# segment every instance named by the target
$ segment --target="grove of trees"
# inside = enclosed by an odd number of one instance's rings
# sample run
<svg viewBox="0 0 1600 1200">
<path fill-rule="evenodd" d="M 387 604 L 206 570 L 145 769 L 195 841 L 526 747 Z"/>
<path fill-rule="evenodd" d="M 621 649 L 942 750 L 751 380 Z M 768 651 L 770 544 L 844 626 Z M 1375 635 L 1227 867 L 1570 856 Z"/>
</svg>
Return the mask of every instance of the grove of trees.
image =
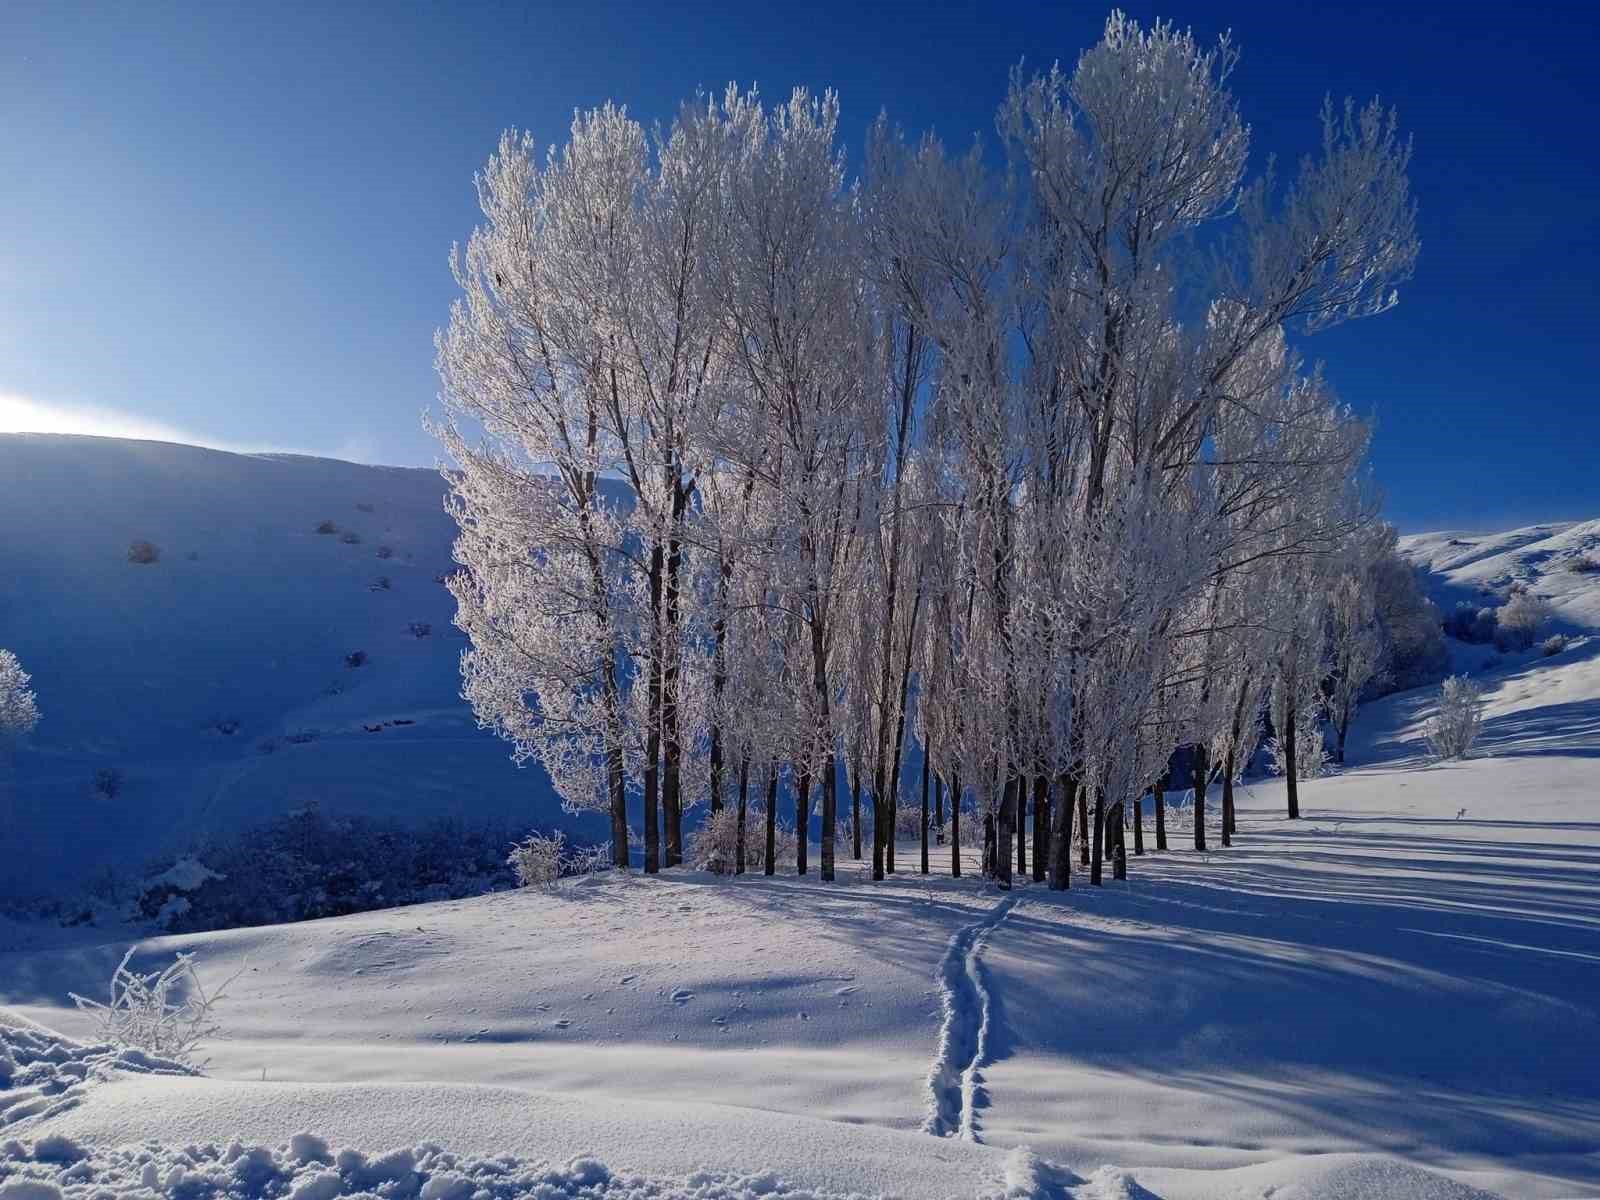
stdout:
<svg viewBox="0 0 1600 1200">
<path fill-rule="evenodd" d="M 629 797 L 642 800 L 645 871 L 683 861 L 685 809 L 703 802 L 770 873 L 784 828 L 816 829 L 823 880 L 843 853 L 871 860 L 874 878 L 896 869 L 894 831 L 902 793 L 920 807 L 923 855 L 934 823 L 958 872 L 962 840 L 983 842 L 985 871 L 1009 887 L 1014 868 L 1067 887 L 1075 837 L 1097 883 L 1106 851 L 1123 870 L 1122 813 L 1152 790 L 1160 849 L 1174 751 L 1189 747 L 1196 846 L 1205 847 L 1207 784 L 1221 778 L 1223 841 L 1235 833 L 1231 792 L 1268 712 L 1287 752 L 1289 816 L 1297 815 L 1297 747 L 1330 715 L 1340 748 L 1360 695 L 1402 644 L 1419 599 L 1362 479 L 1368 431 L 1298 347 L 1309 335 L 1392 308 L 1418 254 L 1406 142 L 1383 107 L 1323 104 L 1318 145 L 1285 180 L 1246 171 L 1250 134 L 1228 87 L 1237 49 L 1115 14 L 1072 71 L 1013 72 L 992 140 L 959 152 L 878 118 L 853 171 L 840 144 L 838 98 L 797 91 L 778 105 L 736 88 L 687 102 L 668 127 L 648 130 L 612 104 L 576 116 L 566 144 L 543 155 L 530 135 L 508 132 L 476 180 L 484 222 L 452 260 L 461 294 L 437 343 L 459 571 L 449 580 L 471 648 L 463 657 L 464 690 L 480 720 L 545 769 L 566 806 L 610 812 L 615 862 L 627 865 Z M 810 869 L 801 835 L 794 869 Z"/>
</svg>

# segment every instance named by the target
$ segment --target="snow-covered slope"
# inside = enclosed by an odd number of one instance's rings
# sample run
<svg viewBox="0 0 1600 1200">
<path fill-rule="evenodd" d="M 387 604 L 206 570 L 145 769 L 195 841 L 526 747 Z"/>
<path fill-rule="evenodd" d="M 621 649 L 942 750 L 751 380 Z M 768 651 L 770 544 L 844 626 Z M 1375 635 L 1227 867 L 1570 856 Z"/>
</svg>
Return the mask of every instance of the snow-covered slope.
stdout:
<svg viewBox="0 0 1600 1200">
<path fill-rule="evenodd" d="M 1553 602 L 1562 620 L 1579 628 L 1600 629 L 1600 574 L 1569 571 L 1569 563 L 1587 557 L 1600 560 L 1600 520 L 1539 525 L 1495 534 L 1449 531 L 1403 536 L 1398 549 L 1415 563 L 1428 569 L 1435 599 L 1448 609 L 1460 600 L 1480 604 L 1505 595 L 1513 583 L 1521 583 Z"/>
<path fill-rule="evenodd" d="M 437 578 L 451 568 L 452 523 L 442 509 L 443 483 L 434 471 L 375 467 L 298 456 L 242 455 L 158 442 L 25 434 L 0 436 L 0 645 L 16 652 L 31 675 L 44 720 L 13 763 L 0 766 L 0 896 L 65 886 L 107 864 L 129 869 L 189 838 L 257 822 L 313 800 L 332 812 L 360 811 L 408 820 L 443 815 L 531 824 L 557 815 L 541 772 L 516 770 L 495 737 L 477 730 L 459 694 L 457 659 L 465 641 L 450 623 L 454 603 Z M 130 544 L 143 540 L 160 549 L 155 563 L 129 562 Z M 115 796 L 97 793 L 93 779 L 102 769 L 121 773 Z M 315 532 L 327 520 L 338 532 Z"/>
<path fill-rule="evenodd" d="M 1427 694 L 1390 696 L 1357 718 L 1348 772 L 1303 784 L 1304 820 L 1287 822 L 1280 783 L 1242 789 L 1237 845 L 1198 855 L 1178 825 L 1170 853 L 1134 859 L 1128 884 L 1053 893 L 1031 884 L 1004 898 L 973 880 L 904 874 L 875 885 L 850 866 L 839 883 L 690 874 L 577 880 L 554 895 L 520 892 L 300 924 L 150 940 L 139 960 L 153 965 L 191 948 L 209 979 L 247 968 L 226 1002 L 209 1080 L 131 1076 L 85 1089 L 71 1110 L 5 1131 L 23 1147 L 52 1136 L 93 1149 L 87 1166 L 109 1180 L 143 1167 L 111 1160 L 111 1146 L 152 1141 L 159 1183 L 193 1143 L 189 1169 L 227 1175 L 229 1142 L 264 1146 L 254 1161 L 293 1174 L 292 1135 L 304 1129 L 369 1156 L 431 1140 L 479 1171 L 490 1154 L 554 1163 L 548 1196 L 584 1195 L 559 1166 L 582 1154 L 650 1181 L 620 1195 L 690 1196 L 821 1195 L 1228 1198 L 1580 1197 L 1600 1191 L 1600 806 L 1592 771 L 1600 745 L 1600 638 L 1583 638 L 1561 654 L 1488 672 L 1483 754 L 1461 763 L 1428 765 L 1419 741 Z M 0 1003 L 73 1035 L 89 1032 L 61 998 L 103 980 L 126 946 L 94 944 L 90 931 L 56 931 L 72 941 L 0 953 Z M 27 1158 L 27 1171 L 58 1180 L 69 1167 Z M 344 1188 L 367 1178 L 355 1158 Z"/>
</svg>

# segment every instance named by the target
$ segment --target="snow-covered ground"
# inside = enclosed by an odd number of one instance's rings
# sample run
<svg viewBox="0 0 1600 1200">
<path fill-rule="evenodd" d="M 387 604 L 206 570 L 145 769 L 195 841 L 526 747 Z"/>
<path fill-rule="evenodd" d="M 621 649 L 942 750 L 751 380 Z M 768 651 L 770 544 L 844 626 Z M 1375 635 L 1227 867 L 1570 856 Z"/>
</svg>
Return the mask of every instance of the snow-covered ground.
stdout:
<svg viewBox="0 0 1600 1200">
<path fill-rule="evenodd" d="M 1581 522 L 1561 522 L 1496 533 L 1446 531 L 1401 537 L 1398 548 L 1413 562 L 1428 569 L 1435 599 L 1447 609 L 1462 601 L 1481 605 L 1503 596 L 1512 585 L 1520 583 L 1552 601 L 1561 620 L 1583 628 L 1600 630 L 1600 589 L 1593 574 L 1576 573 L 1568 568 L 1575 559 L 1600 559 L 1600 520 Z"/>
<path fill-rule="evenodd" d="M 237 454 L 159 442 L 43 434 L 0 434 L 0 641 L 31 673 L 44 719 L 13 762 L 0 761 L 0 898 L 59 890 L 109 868 L 136 873 L 158 854 L 269 819 L 315 800 L 331 815 L 358 813 L 412 822 L 441 816 L 526 826 L 560 819 L 543 774 L 514 767 L 502 742 L 477 728 L 460 694 L 458 660 L 465 638 L 450 624 L 455 605 L 439 578 L 450 569 L 454 524 L 443 509 L 444 483 L 436 471 L 368 466 L 303 456 Z M 153 564 L 128 561 L 135 540 L 150 541 L 160 552 Z M 119 773 L 114 796 L 95 789 L 100 771 Z M 599 817 L 572 827 L 605 837 Z M 347 654 L 366 654 L 360 667 L 346 666 Z"/>
<path fill-rule="evenodd" d="M 1509 664 L 1490 676 L 1482 757 L 1428 766 L 1418 741 L 1425 696 L 1391 696 L 1359 717 L 1348 772 L 1303 785 L 1304 820 L 1285 821 L 1281 784 L 1259 783 L 1242 791 L 1238 845 L 1199 856 L 1178 835 L 1171 853 L 1134 860 L 1129 883 L 1054 894 L 1030 884 L 1008 898 L 946 871 L 874 885 L 853 868 L 833 887 L 812 879 L 721 879 L 691 873 L 583 879 L 553 895 L 519 892 L 292 925 L 150 940 L 139 948 L 142 964 L 194 949 L 207 979 L 238 970 L 206 1079 L 122 1073 L 78 1090 L 66 1112 L 14 1122 L 3 1172 L 158 1183 L 260 1177 L 260 1191 L 329 1196 L 370 1184 L 376 1157 L 400 1146 L 407 1185 L 427 1195 L 646 1195 L 810 1195 L 1166 1197 L 1573 1197 L 1600 1194 L 1600 820 L 1593 767 L 1600 750 L 1600 639 L 1582 640 L 1557 657 Z M 63 995 L 97 987 L 126 947 L 67 930 L 57 946 L 32 929 L 28 946 L 0 956 L 0 1004 L 68 1035 L 91 1036 Z M 307 1157 L 295 1134 L 312 1133 L 333 1148 Z M 144 1159 L 113 1148 L 151 1142 Z M 90 1156 L 59 1162 L 65 1144 Z"/>
</svg>

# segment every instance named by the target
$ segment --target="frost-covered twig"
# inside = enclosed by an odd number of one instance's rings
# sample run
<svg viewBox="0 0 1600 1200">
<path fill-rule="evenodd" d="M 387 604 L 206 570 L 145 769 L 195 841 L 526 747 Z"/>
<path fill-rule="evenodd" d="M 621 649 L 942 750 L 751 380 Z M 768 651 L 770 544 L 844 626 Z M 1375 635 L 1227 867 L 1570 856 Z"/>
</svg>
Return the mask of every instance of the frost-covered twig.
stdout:
<svg viewBox="0 0 1600 1200">
<path fill-rule="evenodd" d="M 212 1014 L 215 1006 L 225 996 L 226 990 L 243 971 L 242 967 L 213 992 L 207 992 L 194 969 L 194 954 L 182 952 L 163 970 L 143 975 L 128 969 L 135 950 L 130 948 L 113 974 L 109 987 L 109 1002 L 104 1004 L 72 992 L 68 994 L 79 1010 L 95 1019 L 100 1037 L 119 1046 L 136 1048 L 163 1058 L 192 1064 L 195 1047 L 220 1029 Z"/>
</svg>

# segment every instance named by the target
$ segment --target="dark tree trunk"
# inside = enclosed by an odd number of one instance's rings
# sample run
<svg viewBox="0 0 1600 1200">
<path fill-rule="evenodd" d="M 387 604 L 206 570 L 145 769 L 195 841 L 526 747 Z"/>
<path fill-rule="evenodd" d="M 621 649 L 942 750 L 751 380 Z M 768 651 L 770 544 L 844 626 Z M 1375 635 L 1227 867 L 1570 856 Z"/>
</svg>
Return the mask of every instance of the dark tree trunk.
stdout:
<svg viewBox="0 0 1600 1200">
<path fill-rule="evenodd" d="M 874 827 L 872 833 L 872 877 L 876 882 L 885 879 L 885 844 L 882 796 L 875 793 L 871 798 L 871 809 L 874 819 Z"/>
<path fill-rule="evenodd" d="M 1088 818 L 1087 795 L 1087 789 L 1078 787 L 1078 823 L 1081 833 L 1080 866 L 1086 868 L 1090 866 L 1091 857 L 1090 844 L 1091 829 Z"/>
<path fill-rule="evenodd" d="M 950 840 L 952 855 L 952 877 L 961 878 L 962 870 L 961 862 L 960 813 L 962 790 L 959 772 L 952 772 L 950 792 Z"/>
<path fill-rule="evenodd" d="M 1345 764 L 1345 748 L 1348 729 L 1351 718 L 1349 708 L 1346 707 L 1336 728 L 1336 743 L 1334 761 L 1341 766 Z"/>
<path fill-rule="evenodd" d="M 660 868 L 660 833 L 658 821 L 660 736 L 663 656 L 659 623 L 663 565 L 663 549 L 658 541 L 652 548 L 649 575 L 650 604 L 658 627 L 653 631 L 649 667 L 646 746 L 643 784 L 644 796 L 644 832 L 645 848 L 644 869 L 646 873 L 657 873 Z"/>
<path fill-rule="evenodd" d="M 830 752 L 826 760 L 826 773 L 823 783 L 823 803 L 820 876 L 825 881 L 835 880 L 837 810 L 838 804 L 838 761 L 836 755 Z"/>
<path fill-rule="evenodd" d="M 924 875 L 929 873 L 930 766 L 925 746 L 923 759 L 921 785 L 920 873 Z"/>
<path fill-rule="evenodd" d="M 1075 783 L 1069 773 L 1063 772 L 1060 778 L 1059 793 L 1051 807 L 1051 842 L 1048 867 L 1049 875 L 1049 889 L 1054 890 L 1064 890 L 1070 887 L 1070 871 L 1072 828 Z"/>
<path fill-rule="evenodd" d="M 1163 780 L 1157 782 L 1153 789 L 1153 802 L 1155 813 L 1156 851 L 1168 851 L 1165 817 L 1164 790 L 1164 775 Z"/>
<path fill-rule="evenodd" d="M 771 876 L 775 874 L 776 836 L 775 827 L 778 790 L 778 762 L 772 759 L 769 766 L 766 810 L 765 817 L 765 848 L 764 875 Z"/>
<path fill-rule="evenodd" d="M 996 854 L 998 842 L 995 815 L 992 804 L 986 806 L 984 817 L 984 837 L 982 861 L 982 874 L 984 878 L 995 878 L 998 873 L 996 859 Z"/>
<path fill-rule="evenodd" d="M 1125 881 L 1127 877 L 1126 868 L 1125 818 L 1126 812 L 1123 802 L 1118 801 L 1115 811 L 1114 831 L 1110 854 L 1112 862 L 1114 880 Z"/>
<path fill-rule="evenodd" d="M 807 861 L 811 779 L 809 771 L 803 768 L 796 768 L 797 784 L 795 800 L 795 825 L 797 840 L 797 875 L 802 876 L 807 875 L 808 865 Z"/>
<path fill-rule="evenodd" d="M 860 764 L 858 760 L 852 773 L 852 827 L 853 857 L 857 862 L 862 860 Z"/>
<path fill-rule="evenodd" d="M 1288 819 L 1298 819 L 1300 815 L 1297 784 L 1297 724 L 1295 703 L 1291 699 L 1287 705 L 1286 720 L 1287 729 L 1279 735 L 1284 739 L 1287 761 L 1285 768 L 1287 792 Z"/>
<path fill-rule="evenodd" d="M 1028 785 L 1026 776 L 1018 776 L 1015 789 L 1016 872 L 1020 876 L 1026 877 L 1028 870 L 1026 839 L 1028 796 Z"/>
<path fill-rule="evenodd" d="M 722 808 L 723 757 L 722 753 L 720 723 L 714 721 L 711 729 L 710 762 L 710 787 L 709 810 L 712 814 L 718 813 Z"/>
<path fill-rule="evenodd" d="M 1135 856 L 1141 856 L 1145 853 L 1142 828 L 1142 796 L 1135 799 L 1133 807 L 1134 851 Z"/>
<path fill-rule="evenodd" d="M 736 837 L 735 866 L 735 874 L 744 874 L 746 869 L 746 831 L 749 772 L 749 756 L 743 756 L 740 763 Z"/>
<path fill-rule="evenodd" d="M 1033 809 L 1033 866 L 1032 877 L 1035 882 L 1043 882 L 1047 873 L 1049 846 L 1049 782 L 1046 775 L 1040 774 L 1035 779 Z"/>
<path fill-rule="evenodd" d="M 1011 889 L 1013 881 L 1011 850 L 1017 824 L 1016 816 L 1020 795 L 1020 777 L 1008 774 L 1002 793 L 997 825 L 997 840 L 996 873 L 999 886 L 1003 889 Z"/>
<path fill-rule="evenodd" d="M 1230 748 L 1225 756 L 1224 766 L 1222 802 L 1222 844 L 1225 848 L 1231 846 L 1232 818 L 1234 803 L 1234 751 Z"/>
<path fill-rule="evenodd" d="M 1208 767 L 1208 755 L 1205 747 L 1196 745 L 1193 769 L 1194 807 L 1194 848 L 1199 851 L 1205 851 L 1207 847 L 1205 823 L 1205 807 Z"/>
<path fill-rule="evenodd" d="M 1097 788 L 1093 815 L 1092 842 L 1090 868 L 1091 872 L 1090 881 L 1093 886 L 1103 885 L 1103 852 L 1105 825 L 1105 808 L 1103 791 Z"/>
<path fill-rule="evenodd" d="M 945 840 L 944 817 L 944 795 L 945 787 L 944 780 L 936 774 L 934 780 L 934 794 L 935 808 L 934 821 L 936 833 L 936 844 L 943 845 Z"/>
</svg>

